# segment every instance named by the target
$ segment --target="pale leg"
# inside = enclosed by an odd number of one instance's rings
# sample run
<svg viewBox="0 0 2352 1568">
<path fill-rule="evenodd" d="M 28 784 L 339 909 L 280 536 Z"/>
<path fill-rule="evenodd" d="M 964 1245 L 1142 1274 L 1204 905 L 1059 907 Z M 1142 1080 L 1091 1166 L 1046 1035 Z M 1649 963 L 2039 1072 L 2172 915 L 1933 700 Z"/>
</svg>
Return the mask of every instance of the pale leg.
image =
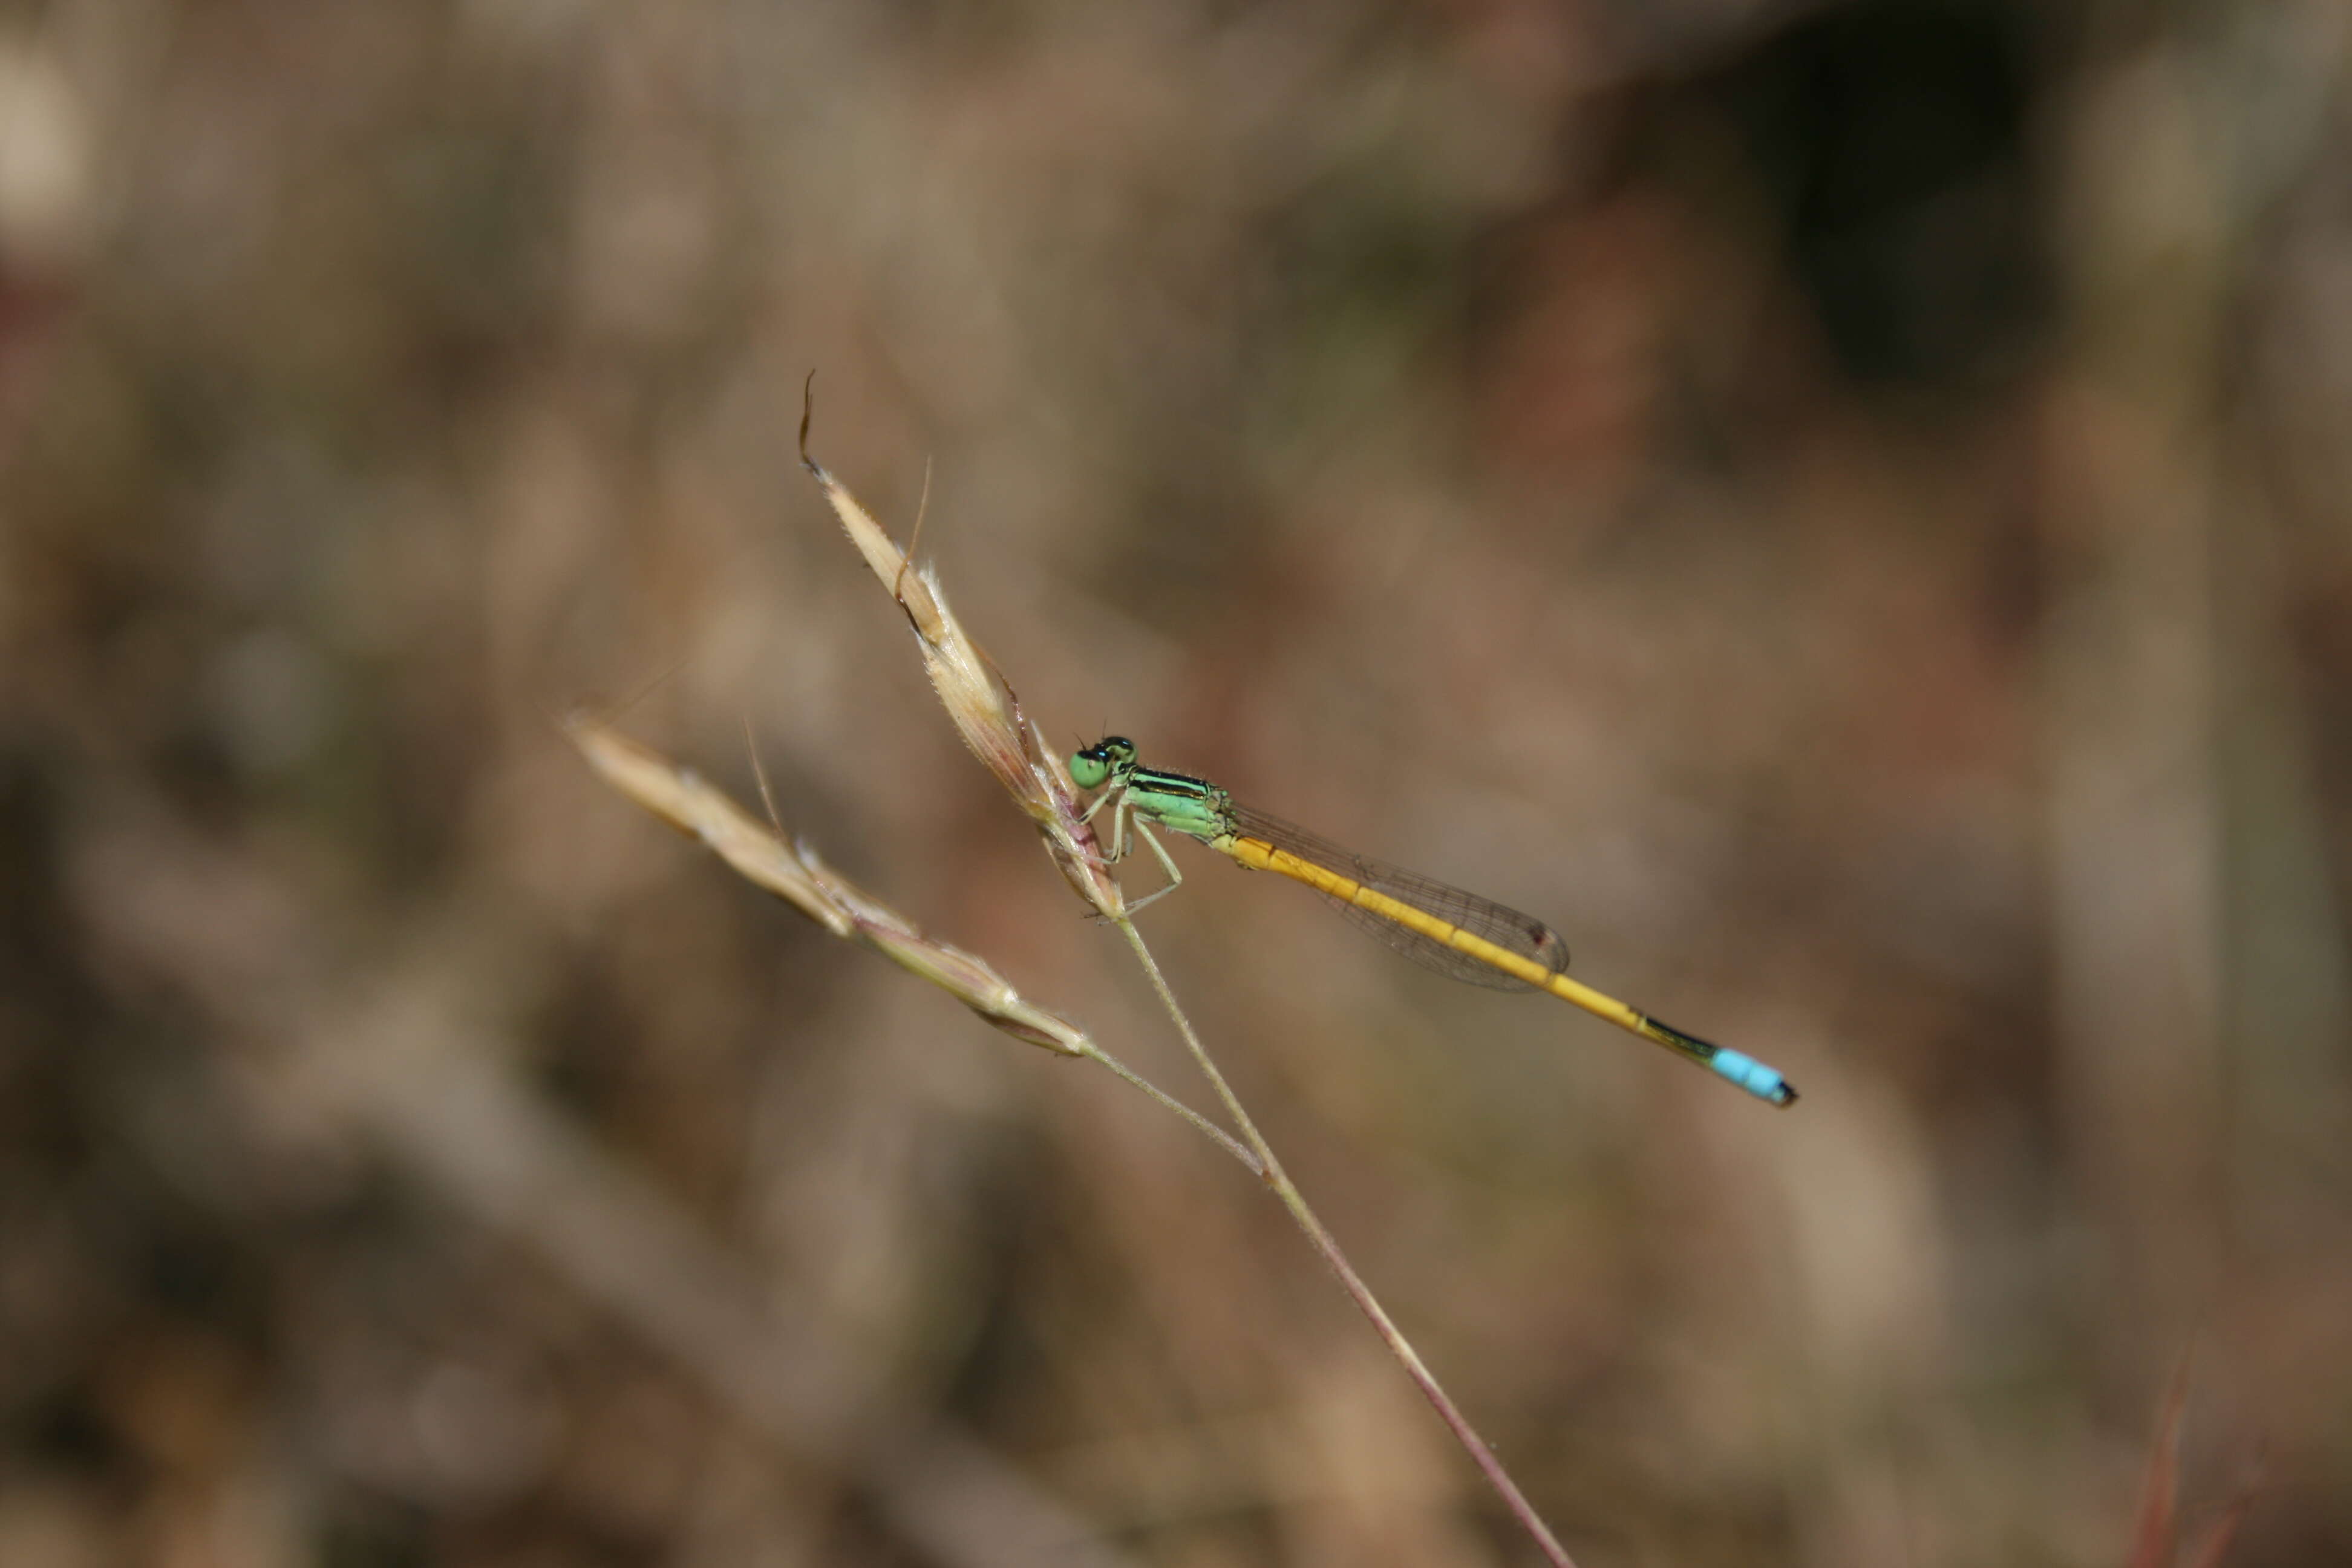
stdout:
<svg viewBox="0 0 2352 1568">
<path fill-rule="evenodd" d="M 1149 846 L 1171 879 L 1166 886 L 1126 906 L 1129 917 L 1182 885 L 1183 879 L 1181 872 L 1158 838 L 1144 823 L 1139 820 L 1135 824 L 1135 830 Z"/>
</svg>

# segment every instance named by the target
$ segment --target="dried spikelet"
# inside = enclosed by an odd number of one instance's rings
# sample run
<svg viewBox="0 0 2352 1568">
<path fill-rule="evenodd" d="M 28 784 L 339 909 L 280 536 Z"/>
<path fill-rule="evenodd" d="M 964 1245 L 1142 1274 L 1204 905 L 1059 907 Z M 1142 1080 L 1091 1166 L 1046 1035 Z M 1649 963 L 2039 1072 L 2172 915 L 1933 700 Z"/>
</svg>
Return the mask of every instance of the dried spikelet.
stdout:
<svg viewBox="0 0 2352 1568">
<path fill-rule="evenodd" d="M 829 868 L 805 844 L 790 843 L 695 774 L 585 715 L 574 715 L 563 726 L 573 742 L 605 781 L 642 806 L 702 841 L 747 879 L 792 903 L 835 935 L 862 942 L 956 996 L 992 1026 L 1029 1043 L 1074 1057 L 1097 1054 L 1086 1033 L 1066 1019 L 1023 998 L 1011 983 L 978 956 L 923 933 L 914 923 Z"/>
<path fill-rule="evenodd" d="M 935 574 L 913 564 L 851 492 L 807 453 L 812 403 L 805 403 L 800 435 L 801 461 L 823 489 L 840 522 L 877 578 L 888 587 L 918 637 L 926 671 L 961 738 L 1042 832 L 1051 858 L 1083 899 L 1105 915 L 1117 916 L 1125 909 L 1117 883 L 1110 876 L 1090 826 L 1081 819 L 1078 795 L 1062 759 L 1022 710 L 1017 697 L 1001 671 L 950 610 Z"/>
</svg>

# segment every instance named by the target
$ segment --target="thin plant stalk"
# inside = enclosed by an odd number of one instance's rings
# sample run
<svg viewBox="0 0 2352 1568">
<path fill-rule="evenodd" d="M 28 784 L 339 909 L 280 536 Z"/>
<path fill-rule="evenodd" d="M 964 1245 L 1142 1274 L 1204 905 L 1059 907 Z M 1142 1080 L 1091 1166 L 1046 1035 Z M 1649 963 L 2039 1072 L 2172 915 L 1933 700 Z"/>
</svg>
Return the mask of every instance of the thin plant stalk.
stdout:
<svg viewBox="0 0 2352 1568">
<path fill-rule="evenodd" d="M 1301 1193 L 1201 1041 L 1133 921 L 1122 916 L 1114 921 L 1131 947 L 1194 1058 L 1256 1157 L 1262 1180 L 1275 1194 L 1386 1345 L 1481 1471 L 1519 1524 L 1558 1568 L 1575 1568 L 1571 1558 L 1487 1445 L 1453 1401 L 1350 1263 Z"/>
<path fill-rule="evenodd" d="M 835 936 L 861 942 L 955 996 L 992 1026 L 1034 1046 L 1102 1066 L 1193 1126 L 1255 1173 L 1263 1173 L 1259 1158 L 1223 1130 L 1125 1065 L 1067 1018 L 1027 1000 L 984 959 L 921 931 L 912 921 L 825 864 L 804 841 L 786 838 L 779 823 L 773 832 L 700 777 L 583 713 L 563 721 L 568 737 L 607 784 L 642 807 L 703 843 L 746 879 L 792 904 Z"/>
<path fill-rule="evenodd" d="M 1575 1568 L 1567 1552 L 1396 1326 L 1304 1199 L 1194 1031 L 1129 917 L 1125 898 L 1061 756 L 1024 710 L 1009 681 L 950 612 L 935 571 L 911 562 L 847 488 L 808 455 L 813 398 L 804 402 L 799 453 L 852 542 L 908 617 L 929 678 L 963 741 L 1036 826 L 1049 858 L 1081 898 L 1124 933 L 1198 1064 L 1242 1134 L 1244 1161 L 1267 1184 L 1521 1526 L 1557 1568 Z"/>
</svg>

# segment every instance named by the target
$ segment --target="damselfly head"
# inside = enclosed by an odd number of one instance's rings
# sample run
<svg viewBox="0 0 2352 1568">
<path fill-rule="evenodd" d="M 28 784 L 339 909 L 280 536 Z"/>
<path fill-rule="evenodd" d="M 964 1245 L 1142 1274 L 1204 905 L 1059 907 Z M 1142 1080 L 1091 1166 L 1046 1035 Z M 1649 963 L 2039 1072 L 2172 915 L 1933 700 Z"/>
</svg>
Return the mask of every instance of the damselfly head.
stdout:
<svg viewBox="0 0 2352 1568">
<path fill-rule="evenodd" d="M 1069 770 L 1073 782 L 1081 789 L 1092 789 L 1130 772 L 1136 764 L 1138 754 L 1134 742 L 1122 736 L 1108 736 L 1074 753 L 1069 760 Z"/>
</svg>

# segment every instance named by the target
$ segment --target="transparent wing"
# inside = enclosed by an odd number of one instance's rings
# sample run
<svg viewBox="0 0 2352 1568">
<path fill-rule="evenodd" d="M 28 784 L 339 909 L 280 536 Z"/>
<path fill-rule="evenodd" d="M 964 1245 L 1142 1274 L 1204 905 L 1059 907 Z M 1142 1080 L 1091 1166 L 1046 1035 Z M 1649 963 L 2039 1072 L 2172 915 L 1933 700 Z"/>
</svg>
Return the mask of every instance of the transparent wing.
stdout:
<svg viewBox="0 0 2352 1568">
<path fill-rule="evenodd" d="M 1570 953 L 1563 939 L 1545 923 L 1517 910 L 1437 881 L 1339 847 L 1284 820 L 1236 805 L 1229 811 L 1234 828 L 1241 836 L 1259 838 L 1329 871 L 1410 905 L 1558 973 L 1568 967 Z M 1449 978 L 1497 990 L 1518 991 L 1532 987 L 1466 953 L 1328 892 L 1322 896 L 1349 921 L 1405 956 Z"/>
</svg>

